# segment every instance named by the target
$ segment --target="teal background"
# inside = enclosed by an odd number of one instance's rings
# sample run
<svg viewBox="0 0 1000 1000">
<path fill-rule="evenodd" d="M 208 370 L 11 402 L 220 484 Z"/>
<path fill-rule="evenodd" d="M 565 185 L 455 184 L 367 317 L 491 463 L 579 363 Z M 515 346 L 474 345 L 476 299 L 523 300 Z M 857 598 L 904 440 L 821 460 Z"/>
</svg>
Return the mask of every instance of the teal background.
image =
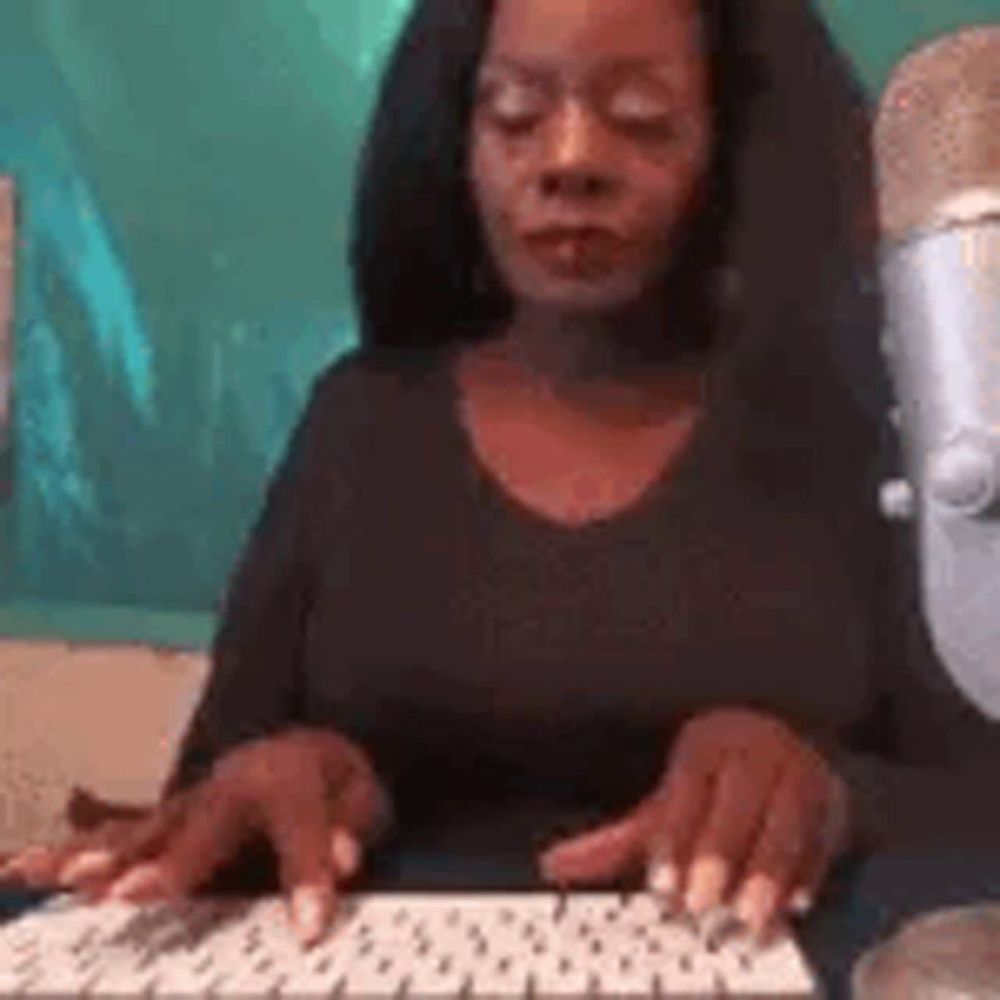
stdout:
<svg viewBox="0 0 1000 1000">
<path fill-rule="evenodd" d="M 384 58 L 410 0 L 0 0 L 0 173 L 15 174 L 20 189 L 15 329 L 16 389 L 14 496 L 0 511 L 0 635 L 52 635 L 84 639 L 134 639 L 201 647 L 210 635 L 213 607 L 314 373 L 354 341 L 355 321 L 346 265 L 347 225 L 355 157 Z M 874 101 L 895 61 L 912 45 L 964 23 L 1000 19 L 1000 0 L 820 0 L 822 12 Z"/>
</svg>

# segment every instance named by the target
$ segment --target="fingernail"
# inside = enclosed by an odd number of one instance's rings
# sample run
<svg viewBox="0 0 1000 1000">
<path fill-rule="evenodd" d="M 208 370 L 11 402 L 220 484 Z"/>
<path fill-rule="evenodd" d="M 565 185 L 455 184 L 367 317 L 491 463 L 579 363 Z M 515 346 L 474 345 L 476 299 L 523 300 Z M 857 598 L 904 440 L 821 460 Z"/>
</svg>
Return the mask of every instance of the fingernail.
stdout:
<svg viewBox="0 0 1000 1000">
<path fill-rule="evenodd" d="M 774 909 L 777 899 L 777 893 L 774 884 L 763 878 L 751 878 L 743 889 L 735 906 L 736 916 L 747 925 L 756 936 L 760 936 L 764 931 L 767 921 Z"/>
<path fill-rule="evenodd" d="M 339 829 L 332 834 L 331 851 L 333 860 L 339 874 L 343 877 L 349 877 L 356 873 L 361 863 L 361 851 L 357 839 L 347 831 Z"/>
<path fill-rule="evenodd" d="M 539 859 L 539 865 L 543 879 L 548 882 L 557 883 L 568 881 L 566 874 L 565 867 L 560 858 L 559 854 L 550 850 L 544 854 Z"/>
<path fill-rule="evenodd" d="M 65 864 L 61 869 L 58 876 L 59 882 L 65 885 L 73 885 L 78 882 L 103 875 L 113 866 L 114 856 L 109 850 L 91 850 L 80 854 Z"/>
<path fill-rule="evenodd" d="M 33 868 L 45 861 L 48 852 L 46 847 L 39 845 L 34 845 L 27 848 L 8 860 L 1 870 L 4 874 L 8 873 L 21 878 Z"/>
<path fill-rule="evenodd" d="M 709 910 L 700 920 L 699 928 L 702 941 L 713 949 L 721 947 L 739 928 L 739 924 L 730 910 L 723 906 L 719 906 Z"/>
<path fill-rule="evenodd" d="M 33 845 L 22 852 L 11 861 L 10 874 L 20 882 L 30 888 L 50 888 L 55 874 L 51 867 L 54 859 L 53 850 L 43 845 Z"/>
<path fill-rule="evenodd" d="M 541 862 L 546 865 L 558 864 L 560 858 L 565 856 L 566 851 L 564 844 L 559 844 L 551 845 L 544 850 L 540 855 Z"/>
<path fill-rule="evenodd" d="M 676 894 L 679 888 L 679 876 L 676 866 L 668 862 L 656 861 L 649 866 L 647 878 L 648 889 L 652 892 L 666 896 L 672 896 Z"/>
<path fill-rule="evenodd" d="M 753 894 L 750 890 L 744 890 L 740 895 L 737 900 L 734 907 L 734 912 L 737 919 L 748 926 L 752 926 L 756 913 L 756 906 Z"/>
<path fill-rule="evenodd" d="M 300 886 L 293 891 L 292 900 L 292 913 L 296 931 L 303 945 L 308 946 L 314 943 L 323 933 L 324 926 L 325 892 L 316 886 Z"/>
<path fill-rule="evenodd" d="M 715 857 L 698 858 L 691 869 L 690 886 L 685 898 L 685 906 L 689 912 L 696 915 L 702 913 L 720 902 L 728 880 L 729 866 L 723 859 Z"/>
<path fill-rule="evenodd" d="M 789 902 L 789 908 L 794 914 L 802 915 L 810 911 L 813 906 L 813 900 L 810 893 L 803 889 L 798 889 L 792 896 Z"/>
<path fill-rule="evenodd" d="M 164 873 L 160 865 L 153 863 L 144 863 L 131 868 L 112 884 L 106 897 L 115 901 L 145 902 L 164 894 L 166 889 Z"/>
<path fill-rule="evenodd" d="M 20 874 L 18 862 L 18 858 L 12 858 L 0 866 L 0 879 L 9 879 Z"/>
</svg>

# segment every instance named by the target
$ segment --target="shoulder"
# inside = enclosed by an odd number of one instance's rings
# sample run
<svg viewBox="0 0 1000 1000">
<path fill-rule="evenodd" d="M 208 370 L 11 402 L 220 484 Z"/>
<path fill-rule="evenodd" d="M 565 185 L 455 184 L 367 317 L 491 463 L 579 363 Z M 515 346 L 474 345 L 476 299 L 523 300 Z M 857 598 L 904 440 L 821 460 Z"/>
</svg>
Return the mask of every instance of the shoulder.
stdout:
<svg viewBox="0 0 1000 1000">
<path fill-rule="evenodd" d="M 383 432 L 392 435 L 419 422 L 421 414 L 437 412 L 435 404 L 446 389 L 446 374 L 451 363 L 451 348 L 436 347 L 424 349 L 387 349 L 355 348 L 337 358 L 318 373 L 312 384 L 299 425 L 308 438 L 321 441 L 325 451 L 333 441 L 340 448 L 369 448 L 376 434 Z"/>
<path fill-rule="evenodd" d="M 320 372 L 313 382 L 310 403 L 323 407 L 345 405 L 351 402 L 371 404 L 382 401 L 384 397 L 426 385 L 429 380 L 442 373 L 450 362 L 451 349 L 444 347 L 414 349 L 357 347 L 352 349 L 339 357 Z"/>
</svg>

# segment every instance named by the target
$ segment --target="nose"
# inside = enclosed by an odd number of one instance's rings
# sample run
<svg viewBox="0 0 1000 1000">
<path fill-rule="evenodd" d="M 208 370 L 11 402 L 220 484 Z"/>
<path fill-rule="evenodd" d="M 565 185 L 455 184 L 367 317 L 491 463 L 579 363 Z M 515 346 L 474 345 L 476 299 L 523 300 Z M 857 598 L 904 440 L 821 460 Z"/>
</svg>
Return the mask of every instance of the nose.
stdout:
<svg viewBox="0 0 1000 1000">
<path fill-rule="evenodd" d="M 616 187 L 618 180 L 613 152 L 598 122 L 582 107 L 571 105 L 564 109 L 552 123 L 550 137 L 539 179 L 544 196 L 565 195 L 576 198 L 605 195 Z"/>
</svg>

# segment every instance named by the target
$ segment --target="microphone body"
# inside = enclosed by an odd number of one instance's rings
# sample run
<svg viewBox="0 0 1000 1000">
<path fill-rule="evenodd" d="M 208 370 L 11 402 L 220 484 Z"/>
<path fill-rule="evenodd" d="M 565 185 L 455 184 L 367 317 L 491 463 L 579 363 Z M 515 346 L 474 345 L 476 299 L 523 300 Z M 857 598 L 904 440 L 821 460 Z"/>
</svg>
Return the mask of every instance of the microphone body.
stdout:
<svg viewBox="0 0 1000 1000">
<path fill-rule="evenodd" d="M 880 262 L 887 323 L 883 345 L 898 405 L 893 417 L 900 430 L 906 478 L 883 485 L 882 508 L 887 515 L 913 518 L 917 534 L 922 608 L 935 649 L 959 689 L 986 715 L 1000 720 L 1000 25 L 970 28 L 925 46 L 898 66 L 881 105 L 875 135 L 882 226 L 885 236 Z"/>
<path fill-rule="evenodd" d="M 964 693 L 992 717 L 1000 719 L 1000 520 L 997 515 L 1000 456 L 1000 216 L 922 237 L 886 252 L 881 268 L 886 299 L 889 364 L 897 394 L 907 480 L 905 491 L 891 487 L 918 509 L 916 513 L 923 607 L 938 654 Z"/>
</svg>

